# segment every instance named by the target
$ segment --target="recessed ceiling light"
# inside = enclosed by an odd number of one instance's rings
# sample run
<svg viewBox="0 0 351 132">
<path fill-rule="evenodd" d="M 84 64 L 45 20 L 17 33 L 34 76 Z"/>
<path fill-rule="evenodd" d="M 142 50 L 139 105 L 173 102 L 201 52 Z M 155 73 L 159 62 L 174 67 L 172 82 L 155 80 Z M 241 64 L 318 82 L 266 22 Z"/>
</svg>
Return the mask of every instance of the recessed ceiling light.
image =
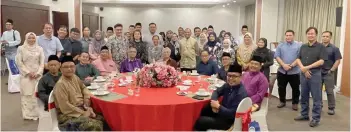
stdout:
<svg viewBox="0 0 351 132">
<path fill-rule="evenodd" d="M 228 6 L 231 4 L 227 3 Z"/>
<path fill-rule="evenodd" d="M 225 5 L 222 6 L 225 7 Z"/>
<path fill-rule="evenodd" d="M 237 1 L 232 1 L 235 3 Z"/>
</svg>

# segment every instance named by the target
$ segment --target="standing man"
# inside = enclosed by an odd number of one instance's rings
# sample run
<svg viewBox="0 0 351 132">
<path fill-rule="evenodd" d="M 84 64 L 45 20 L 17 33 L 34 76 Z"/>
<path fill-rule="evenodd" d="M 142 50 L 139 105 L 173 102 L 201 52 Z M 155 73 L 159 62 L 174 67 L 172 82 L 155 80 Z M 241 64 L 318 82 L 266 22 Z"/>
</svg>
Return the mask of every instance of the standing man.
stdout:
<svg viewBox="0 0 351 132">
<path fill-rule="evenodd" d="M 180 40 L 184 38 L 184 29 L 181 27 L 179 27 L 178 30 L 178 34 L 179 38 L 178 36 L 179 40 Z"/>
<path fill-rule="evenodd" d="M 113 37 L 114 31 L 115 30 L 111 27 L 108 27 L 106 31 L 106 36 L 105 41 L 107 42 L 112 35 Z"/>
<path fill-rule="evenodd" d="M 57 37 L 53 36 L 53 25 L 50 23 L 46 23 L 43 30 L 44 34 L 38 37 L 37 40 L 38 44 L 43 48 L 44 52 L 45 60 L 44 59 L 45 65 L 45 69 L 47 69 L 46 65 L 48 61 L 48 57 L 51 55 L 57 55 L 59 59 L 61 55 L 61 51 L 64 50 L 60 41 Z M 44 70 L 44 74 L 46 73 Z"/>
<path fill-rule="evenodd" d="M 3 48 L 5 48 L 5 55 L 6 57 L 9 61 L 12 60 L 14 61 L 17 53 L 17 48 L 20 43 L 21 43 L 21 39 L 19 31 L 13 30 L 13 20 L 9 19 L 6 22 L 6 30 L 1 37 L 0 42 L 2 43 L 1 46 Z"/>
<path fill-rule="evenodd" d="M 285 33 L 285 42 L 282 43 L 277 46 L 274 57 L 279 64 L 280 66 L 277 72 L 278 90 L 280 102 L 280 104 L 276 107 L 281 108 L 285 107 L 286 103 L 286 87 L 288 83 L 289 83 L 292 89 L 292 109 L 296 111 L 298 110 L 298 105 L 300 93 L 299 87 L 300 83 L 300 71 L 297 65 L 296 61 L 298 57 L 301 44 L 294 41 L 294 31 L 292 30 L 287 30 Z"/>
<path fill-rule="evenodd" d="M 332 32 L 328 31 L 324 31 L 322 35 L 322 40 L 323 44 L 326 48 L 328 58 L 329 59 L 324 62 L 322 70 L 322 84 L 324 84 L 326 89 L 328 102 L 328 114 L 330 115 L 334 115 L 335 113 L 334 108 L 335 110 L 335 104 L 334 87 L 335 83 L 334 78 L 334 73 L 338 67 L 342 58 L 339 48 L 332 44 L 330 42 L 332 36 Z"/>
<path fill-rule="evenodd" d="M 192 38 L 191 35 L 191 29 L 187 28 L 185 30 L 185 38 L 181 39 L 179 43 L 180 43 L 180 52 L 181 56 L 180 65 L 181 71 L 190 71 L 195 70 L 196 66 L 196 55 L 198 47 L 196 39 Z"/>
<path fill-rule="evenodd" d="M 241 34 L 236 38 L 234 38 L 238 41 L 236 43 L 239 45 L 244 43 L 244 36 L 248 31 L 248 26 L 247 25 L 243 25 L 241 29 Z"/>
<path fill-rule="evenodd" d="M 61 25 L 58 30 L 57 32 L 58 34 L 58 38 L 60 41 L 64 50 L 62 52 L 62 56 L 66 56 L 71 55 L 72 51 L 72 46 L 68 38 L 67 37 L 68 31 L 67 26 L 63 25 Z"/>
<path fill-rule="evenodd" d="M 149 26 L 149 33 L 147 33 L 142 36 L 142 40 L 147 43 L 148 48 L 149 47 L 152 47 L 153 45 L 153 41 L 152 39 L 154 35 L 160 36 L 159 37 L 159 45 L 163 46 L 163 40 L 161 35 L 160 35 L 156 32 L 157 28 L 157 25 L 154 23 L 150 23 Z"/>
<path fill-rule="evenodd" d="M 207 32 L 208 30 L 207 34 L 208 32 L 207 36 L 208 35 L 212 32 L 214 32 L 214 29 L 212 25 L 209 25 L 208 28 Z"/>
<path fill-rule="evenodd" d="M 115 34 L 112 36 L 111 36 L 109 41 L 106 45 L 110 51 L 112 55 L 112 58 L 116 65 L 118 70 L 119 70 L 121 62 L 127 58 L 127 53 L 126 53 L 128 48 L 128 44 L 126 39 L 122 36 L 123 30 L 123 25 L 118 23 L 114 26 L 115 30 Z"/>
<path fill-rule="evenodd" d="M 300 68 L 301 72 L 300 78 L 301 84 L 301 115 L 295 118 L 294 120 L 299 121 L 309 121 L 309 98 L 311 93 L 313 100 L 312 119 L 310 123 L 310 127 L 314 127 L 318 125 L 320 121 L 321 113 L 322 92 L 321 88 L 322 80 L 322 66 L 324 61 L 328 59 L 325 46 L 317 42 L 317 38 L 318 30 L 314 27 L 309 27 L 306 31 L 307 36 L 308 40 L 308 43 L 301 46 L 298 59 L 297 58 L 297 63 Z"/>
<path fill-rule="evenodd" d="M 193 38 L 197 40 L 198 44 L 200 40 L 200 35 L 202 31 L 201 30 L 199 27 L 195 27 L 194 30 L 194 34 Z"/>
<path fill-rule="evenodd" d="M 139 22 L 135 24 L 135 30 L 138 31 L 142 32 L 142 24 Z"/>
<path fill-rule="evenodd" d="M 135 29 L 135 26 L 134 25 L 130 25 L 128 29 L 129 33 L 132 35 Z"/>
</svg>

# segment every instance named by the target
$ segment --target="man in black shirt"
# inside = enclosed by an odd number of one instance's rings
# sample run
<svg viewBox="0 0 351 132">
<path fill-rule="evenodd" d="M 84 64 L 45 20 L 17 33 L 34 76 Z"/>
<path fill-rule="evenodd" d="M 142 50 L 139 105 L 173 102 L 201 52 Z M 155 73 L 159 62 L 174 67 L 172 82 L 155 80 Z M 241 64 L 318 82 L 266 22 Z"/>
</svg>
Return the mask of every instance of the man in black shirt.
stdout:
<svg viewBox="0 0 351 132">
<path fill-rule="evenodd" d="M 309 121 L 309 98 L 311 93 L 313 100 L 312 119 L 310 123 L 310 127 L 314 127 L 318 125 L 320 121 L 321 114 L 322 92 L 321 88 L 322 80 L 322 76 L 321 74 L 322 70 L 322 66 L 325 60 L 327 60 L 326 48 L 322 44 L 317 42 L 316 37 L 318 33 L 317 29 L 315 27 L 311 27 L 306 30 L 306 34 L 308 39 L 308 43 L 301 46 L 298 58 L 297 63 L 301 71 L 300 79 L 301 85 L 301 98 L 300 102 L 301 106 L 301 115 L 295 118 L 294 120 L 299 121 Z"/>
<path fill-rule="evenodd" d="M 71 45 L 72 49 L 71 56 L 72 56 L 75 63 L 76 64 L 78 64 L 78 59 L 80 54 L 82 53 L 83 49 L 82 44 L 80 40 L 80 30 L 77 28 L 72 28 L 70 31 L 70 36 L 69 41 Z"/>
</svg>

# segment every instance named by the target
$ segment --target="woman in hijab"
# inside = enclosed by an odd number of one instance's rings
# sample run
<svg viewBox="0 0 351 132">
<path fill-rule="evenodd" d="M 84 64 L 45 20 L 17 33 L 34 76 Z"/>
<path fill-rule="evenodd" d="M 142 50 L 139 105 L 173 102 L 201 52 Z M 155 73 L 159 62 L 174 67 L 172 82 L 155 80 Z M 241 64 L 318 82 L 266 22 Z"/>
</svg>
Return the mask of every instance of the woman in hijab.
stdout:
<svg viewBox="0 0 351 132">
<path fill-rule="evenodd" d="M 172 37 L 173 35 L 173 31 L 169 30 L 166 32 L 165 41 L 164 42 L 165 46 L 163 47 L 168 47 L 169 44 L 171 44 Z"/>
<path fill-rule="evenodd" d="M 171 50 L 171 58 L 177 62 L 179 62 L 181 58 L 180 53 L 180 47 L 178 39 L 178 35 L 175 33 L 173 33 L 172 36 L 170 43 L 171 44 L 166 47 L 169 47 Z"/>
<path fill-rule="evenodd" d="M 105 46 L 106 42 L 104 39 L 103 35 L 101 31 L 97 30 L 94 34 L 94 38 L 89 46 L 89 54 L 92 61 L 96 60 L 99 57 L 100 53 L 102 47 Z"/>
<path fill-rule="evenodd" d="M 197 56 L 196 61 L 198 64 L 201 60 L 201 58 L 200 58 L 202 50 L 204 50 L 204 48 L 208 41 L 207 35 L 205 33 L 201 33 L 199 37 L 200 39 L 198 43 Z"/>
<path fill-rule="evenodd" d="M 239 47 L 237 51 L 236 58 L 237 61 L 239 65 L 241 65 L 243 69 L 243 71 L 247 70 L 248 66 L 249 61 L 250 62 L 253 52 L 256 48 L 257 47 L 253 42 L 251 33 L 246 33 L 244 36 L 244 43 L 239 45 Z"/>
<path fill-rule="evenodd" d="M 257 48 L 253 53 L 253 55 L 262 56 L 260 57 L 264 59 L 264 63 L 262 65 L 261 71 L 263 72 L 267 79 L 268 80 L 269 80 L 270 70 L 270 66 L 273 65 L 273 56 L 271 50 L 267 48 L 267 39 L 265 38 L 260 38 L 257 43 Z"/>
<path fill-rule="evenodd" d="M 239 49 L 238 48 L 238 45 L 235 40 L 232 36 L 230 32 L 226 32 L 224 35 L 224 39 L 228 39 L 232 42 L 231 43 L 230 47 L 235 50 Z M 223 43 L 221 43 L 222 45 L 223 47 Z"/>
<path fill-rule="evenodd" d="M 31 120 L 37 120 L 39 116 L 39 114 L 37 110 L 37 100 L 35 94 L 35 88 L 38 81 L 42 75 L 44 67 L 44 53 L 42 47 L 39 46 L 36 39 L 36 34 L 32 33 L 34 32 L 28 32 L 25 37 L 25 41 L 23 45 L 19 47 L 17 53 L 16 58 L 16 62 L 20 71 L 21 76 L 20 77 L 20 88 L 21 98 L 22 116 L 24 119 Z"/>
<path fill-rule="evenodd" d="M 222 45 L 224 38 L 224 36 L 226 32 L 225 30 L 222 30 L 219 35 L 218 37 L 219 41 L 219 43 L 221 43 Z"/>
<path fill-rule="evenodd" d="M 232 42 L 228 39 L 224 39 L 223 44 L 221 49 L 218 53 L 218 58 L 222 58 L 223 53 L 228 53 L 230 54 L 231 62 L 231 63 L 235 61 L 235 50 L 230 47 L 231 43 Z M 222 65 L 221 59 L 218 59 L 218 63 L 221 67 Z"/>
<path fill-rule="evenodd" d="M 215 62 L 217 62 L 217 58 L 218 60 L 217 56 L 221 46 L 220 47 L 220 43 L 216 40 L 218 40 L 215 32 L 210 32 L 208 37 L 208 41 L 206 45 L 204 46 L 204 50 L 207 50 L 208 51 L 210 55 L 210 59 L 214 61 Z"/>
<path fill-rule="evenodd" d="M 131 46 L 135 47 L 137 51 L 136 58 L 140 59 L 142 63 L 147 64 L 148 64 L 148 54 L 147 43 L 143 42 L 142 37 L 141 31 L 137 30 L 136 29 L 133 33 L 130 45 Z"/>
</svg>

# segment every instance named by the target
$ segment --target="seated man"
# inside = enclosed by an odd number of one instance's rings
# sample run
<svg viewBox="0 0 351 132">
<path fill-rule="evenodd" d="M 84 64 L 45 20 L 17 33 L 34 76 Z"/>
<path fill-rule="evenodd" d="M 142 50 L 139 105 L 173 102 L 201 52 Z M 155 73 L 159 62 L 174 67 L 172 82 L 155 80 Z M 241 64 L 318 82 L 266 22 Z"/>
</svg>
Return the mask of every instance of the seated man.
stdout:
<svg viewBox="0 0 351 132">
<path fill-rule="evenodd" d="M 201 61 L 198 63 L 197 68 L 197 72 L 202 75 L 205 75 L 210 76 L 214 74 L 217 74 L 218 70 L 218 66 L 217 63 L 212 60 L 210 60 L 209 52 L 205 50 L 204 49 L 201 53 Z"/>
<path fill-rule="evenodd" d="M 243 85 L 240 83 L 241 79 L 242 67 L 239 65 L 231 65 L 228 71 L 227 76 L 227 82 L 221 87 L 215 90 L 212 94 L 211 99 L 211 103 L 202 109 L 201 114 L 199 118 L 196 122 L 194 128 L 197 131 L 205 131 L 209 129 L 226 130 L 230 128 L 233 124 L 235 120 L 235 114 L 238 106 L 241 101 L 242 100 L 247 97 L 246 91 Z M 221 96 L 223 96 L 223 100 L 219 104 L 218 99 Z"/>
<path fill-rule="evenodd" d="M 103 116 L 95 114 L 93 110 L 90 106 L 90 95 L 89 91 L 82 82 L 79 77 L 74 74 L 76 69 L 72 56 L 65 56 L 62 60 L 62 65 L 60 69 L 62 73 L 62 76 L 57 83 L 53 91 L 53 95 L 55 100 L 55 104 L 57 108 L 59 127 L 65 131 L 76 131 L 74 130 L 83 131 L 103 131 L 104 121 Z"/>
<path fill-rule="evenodd" d="M 60 65 L 59 58 L 55 55 L 50 55 L 48 59 L 47 68 L 50 70 L 45 74 L 44 74 L 42 78 L 39 80 L 38 87 L 38 93 L 39 99 L 43 102 L 45 111 L 48 111 L 48 99 L 51 92 L 55 86 L 56 82 L 58 81 L 61 76 L 61 74 L 59 71 Z"/>
<path fill-rule="evenodd" d="M 263 100 L 264 96 L 267 92 L 269 85 L 267 78 L 265 76 L 260 70 L 264 61 L 262 57 L 254 55 L 251 60 L 249 64 L 249 70 L 243 76 L 242 82 L 246 89 L 248 95 L 251 99 L 253 103 L 252 111 L 256 111 L 259 110 L 261 103 Z"/>
<path fill-rule="evenodd" d="M 135 47 L 129 47 L 128 52 L 128 58 L 126 59 L 121 63 L 120 70 L 121 73 L 130 72 L 132 72 L 137 68 L 141 69 L 143 66 L 140 59 L 136 58 L 137 51 Z"/>
<path fill-rule="evenodd" d="M 165 47 L 162 51 L 162 58 L 164 58 L 157 61 L 162 62 L 164 62 L 164 64 L 174 67 L 176 70 L 177 68 L 177 62 L 171 58 L 170 57 L 171 53 L 171 49 L 167 47 Z"/>
<path fill-rule="evenodd" d="M 231 62 L 231 54 L 226 52 L 224 52 L 221 56 L 222 67 L 219 69 L 218 74 L 218 79 L 220 79 L 225 81 L 227 80 L 226 76 L 227 78 L 227 72 L 230 66 Z"/>
<path fill-rule="evenodd" d="M 90 63 L 90 57 L 88 53 L 86 52 L 82 52 L 79 57 L 79 64 L 76 65 L 76 75 L 83 81 L 86 86 L 89 86 L 92 81 L 98 76 L 100 75 L 100 72 L 91 64 Z"/>
<path fill-rule="evenodd" d="M 100 75 L 105 76 L 109 75 L 111 72 L 116 71 L 117 71 L 117 68 L 115 63 L 111 58 L 109 55 L 109 50 L 107 46 L 103 46 L 101 49 L 100 55 L 99 58 L 94 61 L 93 62 L 92 64 L 99 70 L 100 74 Z"/>
</svg>

